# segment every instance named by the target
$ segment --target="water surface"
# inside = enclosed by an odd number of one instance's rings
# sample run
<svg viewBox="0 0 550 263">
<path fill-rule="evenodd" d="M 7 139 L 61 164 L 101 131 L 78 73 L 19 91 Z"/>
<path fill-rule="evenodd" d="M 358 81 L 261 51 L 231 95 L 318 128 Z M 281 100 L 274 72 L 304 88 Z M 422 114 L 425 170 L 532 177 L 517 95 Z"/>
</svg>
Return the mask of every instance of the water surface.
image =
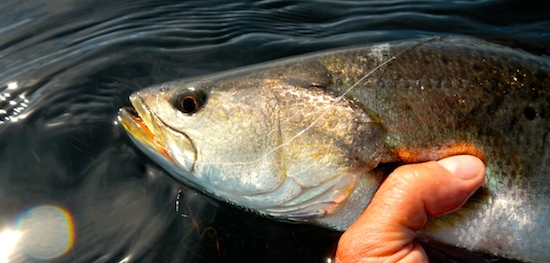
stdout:
<svg viewBox="0 0 550 263">
<path fill-rule="evenodd" d="M 17 234 L 25 231 L 13 249 L 0 250 L 0 261 L 21 262 L 326 262 L 333 252 L 338 233 L 311 226 L 288 224 L 259 217 L 214 200 L 176 181 L 137 150 L 115 122 L 116 111 L 121 107 L 129 105 L 128 94 L 149 85 L 175 79 L 209 73 L 288 56 L 325 49 L 376 42 L 441 35 L 472 35 L 524 44 L 540 51 L 550 48 L 550 10 L 535 2 L 500 1 L 237 1 L 230 3 L 223 1 L 105 1 L 51 0 L 23 1 L 7 0 L 0 4 L 0 205 L 0 244 L 14 244 Z"/>
</svg>

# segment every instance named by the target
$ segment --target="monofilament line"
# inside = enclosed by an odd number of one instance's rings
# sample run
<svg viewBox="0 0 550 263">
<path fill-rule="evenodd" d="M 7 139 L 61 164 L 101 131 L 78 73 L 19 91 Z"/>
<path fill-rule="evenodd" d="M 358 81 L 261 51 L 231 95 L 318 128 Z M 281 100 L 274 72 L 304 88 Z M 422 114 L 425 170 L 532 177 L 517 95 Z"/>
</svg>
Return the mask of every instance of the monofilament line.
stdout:
<svg viewBox="0 0 550 263">
<path fill-rule="evenodd" d="M 323 111 L 319 116 L 306 127 L 284 142 L 265 153 L 264 155 L 253 161 L 245 162 L 232 162 L 228 163 L 222 162 L 204 162 L 196 161 L 196 163 L 206 164 L 237 165 L 243 165 L 255 163 L 259 162 L 265 159 L 270 155 L 276 151 L 287 145 L 306 132 L 311 129 L 314 125 L 318 123 L 321 119 L 330 110 L 328 109 Z M 362 77 L 346 90 L 342 94 L 336 98 L 336 101 L 340 101 L 350 92 L 360 84 L 362 83 L 375 72 L 388 64 L 404 53 L 416 48 L 417 47 L 430 42 L 444 38 L 445 37 L 436 37 L 431 39 L 418 43 L 410 47 L 404 49 L 398 52 L 371 70 Z M 166 150 L 171 152 L 170 150 L 166 149 Z"/>
</svg>

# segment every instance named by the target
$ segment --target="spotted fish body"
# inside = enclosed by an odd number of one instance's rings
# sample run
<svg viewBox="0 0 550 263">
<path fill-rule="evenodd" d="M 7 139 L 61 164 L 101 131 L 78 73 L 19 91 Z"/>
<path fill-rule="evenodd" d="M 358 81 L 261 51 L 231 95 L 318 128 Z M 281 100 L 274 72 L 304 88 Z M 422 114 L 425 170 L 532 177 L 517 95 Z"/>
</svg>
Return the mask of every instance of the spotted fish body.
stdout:
<svg viewBox="0 0 550 263">
<path fill-rule="evenodd" d="M 435 160 L 455 154 L 473 154 L 485 159 L 487 166 L 487 176 L 483 186 L 464 207 L 452 214 L 430 220 L 420 236 L 475 251 L 487 252 L 503 257 L 530 262 L 539 262 L 550 258 L 550 210 L 548 185 L 550 141 L 550 63 L 548 58 L 476 39 L 457 37 L 447 37 L 389 43 L 317 53 L 199 78 L 173 81 L 139 91 L 130 97 L 135 110 L 123 108 L 119 114 L 121 123 L 141 148 L 178 178 L 230 203 L 281 219 L 308 222 L 343 231 L 360 215 L 387 174 L 388 165 Z"/>
</svg>

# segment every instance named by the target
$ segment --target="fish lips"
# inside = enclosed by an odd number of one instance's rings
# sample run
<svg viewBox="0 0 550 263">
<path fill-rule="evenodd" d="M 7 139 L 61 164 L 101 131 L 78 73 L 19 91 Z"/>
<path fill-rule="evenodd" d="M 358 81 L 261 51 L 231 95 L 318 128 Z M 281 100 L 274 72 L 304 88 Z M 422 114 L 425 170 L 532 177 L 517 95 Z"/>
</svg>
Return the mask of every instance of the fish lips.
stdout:
<svg viewBox="0 0 550 263">
<path fill-rule="evenodd" d="M 195 163 L 197 159 L 197 152 L 190 138 L 184 134 L 173 129 L 167 125 L 150 110 L 140 96 L 134 94 L 129 98 L 134 107 L 124 107 L 119 110 L 118 119 L 132 140 L 154 159 L 160 159 L 164 163 L 168 162 L 169 165 L 174 165 L 188 173 L 193 172 Z"/>
</svg>

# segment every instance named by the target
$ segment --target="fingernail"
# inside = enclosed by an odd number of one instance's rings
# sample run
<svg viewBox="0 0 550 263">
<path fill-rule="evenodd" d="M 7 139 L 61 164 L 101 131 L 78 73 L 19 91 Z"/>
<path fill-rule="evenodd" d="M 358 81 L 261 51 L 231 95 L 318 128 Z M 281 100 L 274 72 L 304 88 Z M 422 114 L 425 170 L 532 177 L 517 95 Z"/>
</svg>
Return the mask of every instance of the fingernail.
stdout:
<svg viewBox="0 0 550 263">
<path fill-rule="evenodd" d="M 466 180 L 473 178 L 479 175 L 483 172 L 484 166 L 480 159 L 476 157 L 468 155 L 461 155 L 457 156 L 454 156 L 443 159 L 437 162 L 442 166 L 449 171 L 455 175 L 455 177 Z"/>
</svg>

